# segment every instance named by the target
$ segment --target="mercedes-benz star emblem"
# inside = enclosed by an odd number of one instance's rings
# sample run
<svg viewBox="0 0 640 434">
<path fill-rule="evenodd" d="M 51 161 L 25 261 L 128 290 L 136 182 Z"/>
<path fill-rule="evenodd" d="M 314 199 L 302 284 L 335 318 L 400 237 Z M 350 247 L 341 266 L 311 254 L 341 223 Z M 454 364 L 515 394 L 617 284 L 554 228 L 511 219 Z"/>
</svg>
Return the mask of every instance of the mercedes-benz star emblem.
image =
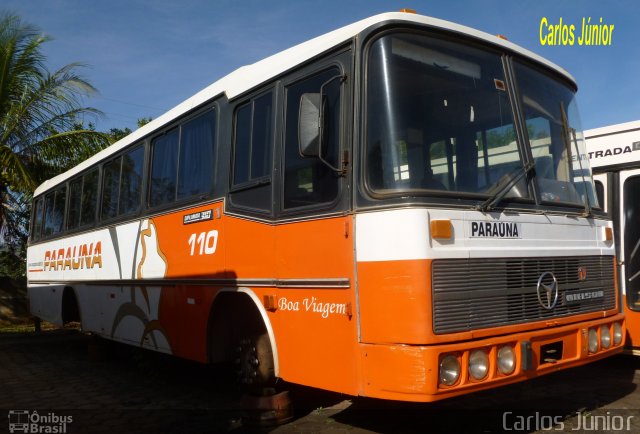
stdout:
<svg viewBox="0 0 640 434">
<path fill-rule="evenodd" d="M 554 308 L 558 300 L 558 283 L 552 272 L 544 272 L 539 278 L 537 284 L 537 294 L 540 305 L 549 311 Z"/>
</svg>

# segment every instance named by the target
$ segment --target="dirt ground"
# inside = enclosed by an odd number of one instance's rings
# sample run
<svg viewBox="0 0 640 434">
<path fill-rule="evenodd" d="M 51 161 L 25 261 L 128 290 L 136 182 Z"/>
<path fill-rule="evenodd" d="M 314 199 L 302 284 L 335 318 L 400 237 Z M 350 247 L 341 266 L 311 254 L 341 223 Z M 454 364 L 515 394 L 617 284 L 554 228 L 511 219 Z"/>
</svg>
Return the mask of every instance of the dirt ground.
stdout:
<svg viewBox="0 0 640 434">
<path fill-rule="evenodd" d="M 19 324 L 24 324 L 32 322 L 31 316 L 28 309 L 26 283 L 14 281 L 5 277 L 0 276 L 0 327 L 4 327 Z"/>
<path fill-rule="evenodd" d="M 282 426 L 259 428 L 252 424 L 233 381 L 218 369 L 160 354 L 98 340 L 74 330 L 48 330 L 40 333 L 0 333 L 0 417 L 0 432 L 9 432 L 9 422 L 18 420 L 18 412 L 27 413 L 42 426 L 70 433 L 234 433 L 257 432 L 292 433 L 402 433 L 445 432 L 449 433 L 536 432 L 640 432 L 640 358 L 618 356 L 587 366 L 546 376 L 532 381 L 432 404 L 411 404 L 350 397 L 305 387 L 283 384 L 281 388 L 288 390 L 294 404 L 294 418 Z"/>
</svg>

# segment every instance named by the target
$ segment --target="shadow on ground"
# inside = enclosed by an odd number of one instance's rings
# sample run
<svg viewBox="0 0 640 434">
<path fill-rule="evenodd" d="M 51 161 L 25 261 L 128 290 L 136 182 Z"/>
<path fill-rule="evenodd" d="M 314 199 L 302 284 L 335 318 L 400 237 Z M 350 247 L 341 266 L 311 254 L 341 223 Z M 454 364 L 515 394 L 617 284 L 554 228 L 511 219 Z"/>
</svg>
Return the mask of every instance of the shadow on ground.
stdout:
<svg viewBox="0 0 640 434">
<path fill-rule="evenodd" d="M 631 403 L 635 408 L 614 407 L 616 402 L 634 393 L 637 386 L 634 382 L 634 374 L 640 367 L 640 358 L 628 356 L 617 356 L 590 365 L 555 373 L 530 381 L 429 404 L 417 404 L 364 399 L 354 399 L 352 405 L 333 417 L 337 422 L 381 433 L 397 433 L 440 432 L 453 433 L 472 432 L 476 433 L 509 431 L 519 422 L 528 420 L 519 432 L 533 432 L 558 421 L 565 421 L 565 429 L 571 431 L 571 418 L 579 414 L 589 414 L 604 406 L 611 406 L 624 414 L 636 414 L 640 417 L 640 399 L 636 399 Z"/>
<path fill-rule="evenodd" d="M 624 406 L 633 411 L 640 409 L 640 394 L 634 392 L 639 381 L 640 358 L 618 356 L 583 367 L 556 373 L 531 381 L 430 404 L 417 404 L 358 398 L 285 383 L 278 386 L 289 391 L 294 405 L 295 419 L 279 427 L 261 428 L 247 425 L 239 391 L 228 371 L 162 354 L 97 339 L 69 329 L 23 334 L 0 334 L 0 382 L 3 386 L 0 396 L 0 410 L 35 410 L 73 416 L 73 425 L 66 431 L 87 433 L 102 432 L 206 433 L 229 432 L 320 433 L 324 432 L 429 433 L 500 432 L 518 416 L 543 415 L 568 420 L 577 413 L 586 414 L 603 407 L 615 409 Z M 521 432 L 533 432 L 537 426 L 533 425 Z"/>
</svg>

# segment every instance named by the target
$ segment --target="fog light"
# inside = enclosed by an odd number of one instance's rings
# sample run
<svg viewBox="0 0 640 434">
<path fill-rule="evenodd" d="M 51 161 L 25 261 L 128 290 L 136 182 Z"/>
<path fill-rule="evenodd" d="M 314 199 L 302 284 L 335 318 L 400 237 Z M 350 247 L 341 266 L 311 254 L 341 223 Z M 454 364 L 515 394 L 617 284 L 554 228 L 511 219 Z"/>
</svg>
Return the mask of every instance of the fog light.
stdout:
<svg viewBox="0 0 640 434">
<path fill-rule="evenodd" d="M 509 375 L 514 372 L 516 364 L 516 360 L 515 353 L 514 349 L 510 346 L 504 346 L 499 349 L 497 354 L 498 360 L 498 368 L 500 372 L 505 375 Z"/>
<path fill-rule="evenodd" d="M 485 378 L 489 371 L 489 356 L 485 351 L 481 350 L 475 350 L 470 353 L 469 360 L 469 373 L 471 377 L 477 380 L 481 380 Z"/>
<path fill-rule="evenodd" d="M 589 328 L 588 343 L 588 349 L 590 353 L 596 353 L 598 350 L 599 346 L 597 333 L 595 329 L 591 328 L 590 330 Z"/>
<path fill-rule="evenodd" d="M 601 348 L 606 349 L 608 349 L 611 345 L 611 336 L 609 328 L 607 325 L 601 325 L 600 328 L 600 342 Z"/>
<path fill-rule="evenodd" d="M 460 369 L 461 371 L 460 363 L 457 356 L 452 355 L 448 355 L 441 359 L 439 370 L 439 380 L 441 384 L 448 386 L 454 385 L 457 382 L 460 375 Z"/>
<path fill-rule="evenodd" d="M 614 345 L 618 345 L 622 343 L 623 337 L 622 327 L 620 323 L 616 322 L 615 322 L 613 326 L 613 339 Z"/>
</svg>

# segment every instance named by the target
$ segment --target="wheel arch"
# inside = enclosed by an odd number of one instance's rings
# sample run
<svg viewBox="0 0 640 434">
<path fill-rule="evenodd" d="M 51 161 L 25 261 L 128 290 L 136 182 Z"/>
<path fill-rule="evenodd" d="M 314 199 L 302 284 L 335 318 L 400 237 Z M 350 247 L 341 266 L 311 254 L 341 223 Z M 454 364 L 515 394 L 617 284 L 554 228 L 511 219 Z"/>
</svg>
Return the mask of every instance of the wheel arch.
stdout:
<svg viewBox="0 0 640 434">
<path fill-rule="evenodd" d="M 254 291 L 246 287 L 224 288 L 218 292 L 213 300 L 209 314 L 207 329 L 207 355 L 210 362 L 229 360 L 231 356 L 225 348 L 225 341 L 228 337 L 227 333 L 232 321 L 241 321 L 248 327 L 262 326 L 268 335 L 273 357 L 275 377 L 279 377 L 279 359 L 274 331 L 267 312 Z M 230 315 L 231 311 L 223 309 L 239 303 L 242 310 L 253 309 L 251 317 L 238 318 L 240 312 L 236 312 L 235 316 Z M 220 354 L 215 354 L 216 350 Z"/>
<path fill-rule="evenodd" d="M 82 312 L 78 298 L 78 294 L 74 288 L 70 286 L 65 286 L 63 290 L 61 306 L 61 320 L 63 325 L 66 323 L 75 321 L 80 322 L 82 327 Z"/>
</svg>

